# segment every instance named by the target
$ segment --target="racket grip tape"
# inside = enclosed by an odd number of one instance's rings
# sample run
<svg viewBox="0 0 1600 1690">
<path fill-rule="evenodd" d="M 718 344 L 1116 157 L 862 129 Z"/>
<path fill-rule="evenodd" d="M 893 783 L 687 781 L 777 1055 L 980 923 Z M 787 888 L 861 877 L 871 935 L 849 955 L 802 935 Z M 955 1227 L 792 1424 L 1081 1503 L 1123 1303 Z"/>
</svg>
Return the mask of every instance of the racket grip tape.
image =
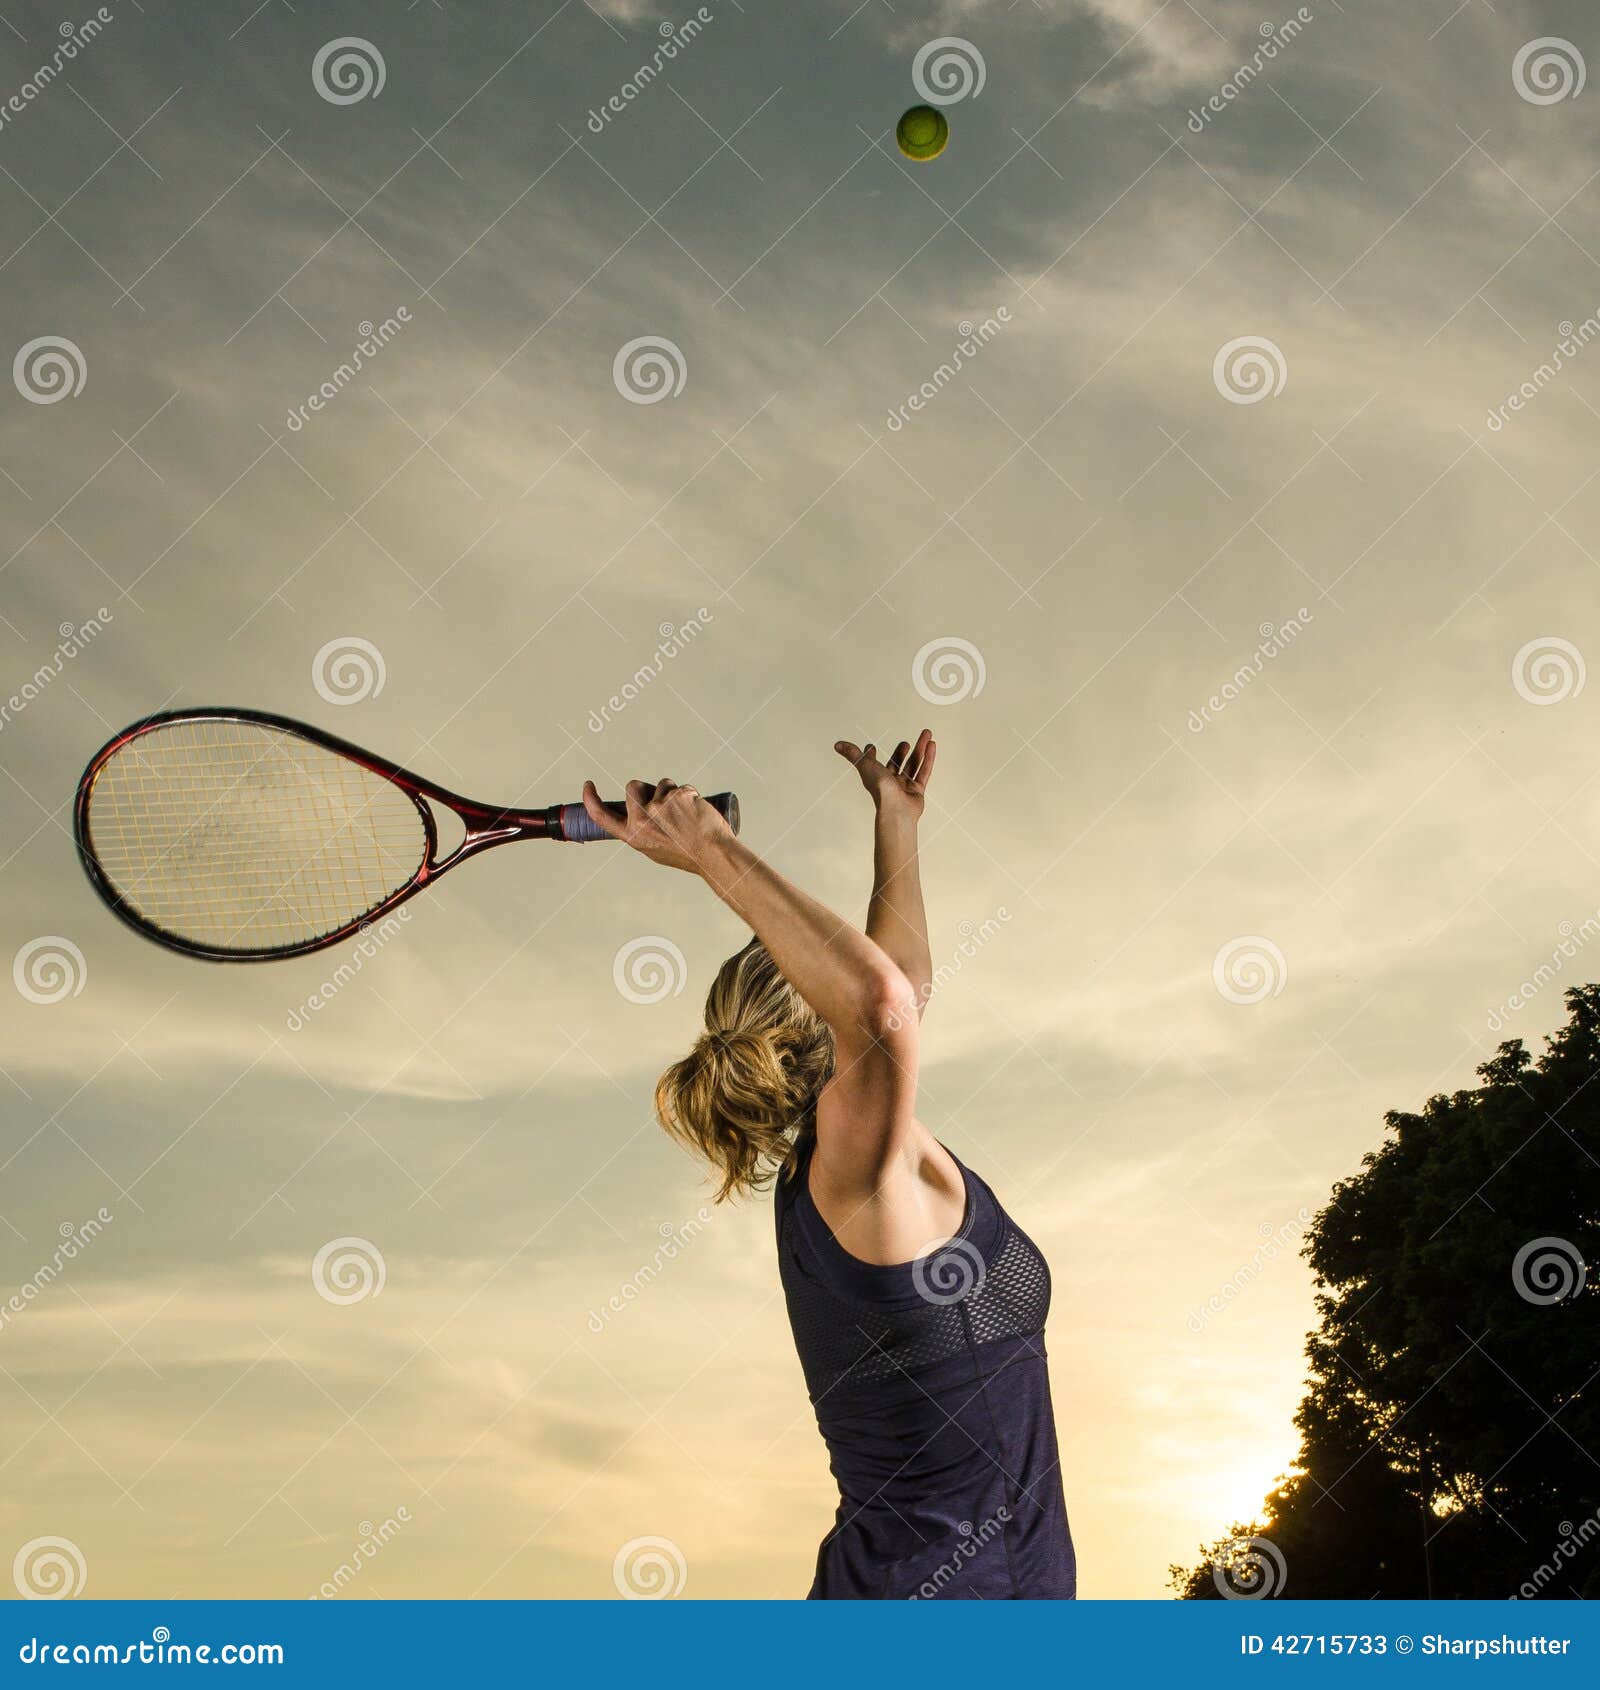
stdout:
<svg viewBox="0 0 1600 1690">
<path fill-rule="evenodd" d="M 555 806 L 551 813 L 554 837 L 566 842 L 591 842 L 610 839 L 609 835 L 590 818 L 583 805 L 579 802 Z M 740 828 L 740 808 L 737 796 L 729 791 L 707 797 L 705 801 L 718 811 L 736 835 Z M 620 815 L 623 809 L 621 803 L 610 803 L 606 806 Z"/>
</svg>

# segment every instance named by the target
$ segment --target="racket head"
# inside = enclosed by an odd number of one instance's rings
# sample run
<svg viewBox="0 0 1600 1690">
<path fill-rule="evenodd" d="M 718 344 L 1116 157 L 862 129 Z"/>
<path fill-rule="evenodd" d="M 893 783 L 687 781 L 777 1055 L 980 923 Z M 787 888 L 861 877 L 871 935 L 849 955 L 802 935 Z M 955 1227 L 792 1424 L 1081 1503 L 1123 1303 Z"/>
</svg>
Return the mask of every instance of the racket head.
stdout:
<svg viewBox="0 0 1600 1690">
<path fill-rule="evenodd" d="M 160 713 L 129 726 L 98 751 L 80 778 L 74 808 L 74 838 L 91 885 L 112 911 L 143 936 L 187 955 L 219 961 L 266 961 L 297 956 L 338 944 L 420 890 L 435 867 L 438 827 L 414 776 L 358 747 L 287 718 L 250 710 L 213 708 Z"/>
</svg>

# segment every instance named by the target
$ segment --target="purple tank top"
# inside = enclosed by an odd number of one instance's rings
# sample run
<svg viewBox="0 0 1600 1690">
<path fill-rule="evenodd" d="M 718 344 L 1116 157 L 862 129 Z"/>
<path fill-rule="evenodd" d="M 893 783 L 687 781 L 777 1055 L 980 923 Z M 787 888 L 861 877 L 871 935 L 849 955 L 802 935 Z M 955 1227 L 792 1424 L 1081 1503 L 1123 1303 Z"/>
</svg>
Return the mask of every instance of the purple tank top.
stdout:
<svg viewBox="0 0 1600 1690">
<path fill-rule="evenodd" d="M 938 1250 L 912 1263 L 879 1266 L 851 1256 L 831 1234 L 809 1194 L 810 1139 L 793 1176 L 777 1184 L 776 1219 L 780 1272 L 797 1349 L 840 1495 L 835 1524 L 821 1545 L 810 1597 L 824 1599 L 1066 1599 L 1076 1595 L 1076 1566 L 1064 1502 L 1043 1335 L 1050 1297 L 1050 1275 L 1041 1253 L 1004 1212 L 986 1184 L 958 1161 L 968 1194 L 961 1231 Z"/>
</svg>

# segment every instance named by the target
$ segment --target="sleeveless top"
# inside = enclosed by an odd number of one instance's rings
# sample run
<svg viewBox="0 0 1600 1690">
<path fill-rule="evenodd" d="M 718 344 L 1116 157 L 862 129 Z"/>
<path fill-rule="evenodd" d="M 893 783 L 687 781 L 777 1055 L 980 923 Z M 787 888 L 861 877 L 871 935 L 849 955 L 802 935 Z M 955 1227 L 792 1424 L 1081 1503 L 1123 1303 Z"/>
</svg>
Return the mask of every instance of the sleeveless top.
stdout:
<svg viewBox="0 0 1600 1690">
<path fill-rule="evenodd" d="M 1064 1501 L 1042 1334 L 1050 1298 L 1050 1275 L 1041 1253 L 1003 1211 L 987 1184 L 957 1161 L 966 1187 L 966 1212 L 958 1235 L 914 1263 L 874 1266 L 846 1252 L 824 1223 L 808 1189 L 813 1138 L 807 1136 L 794 1174 L 778 1181 L 775 1209 L 780 1272 L 796 1346 L 840 1495 L 834 1526 L 819 1548 L 812 1599 L 1065 1599 L 1076 1595 L 1076 1566 Z"/>
</svg>

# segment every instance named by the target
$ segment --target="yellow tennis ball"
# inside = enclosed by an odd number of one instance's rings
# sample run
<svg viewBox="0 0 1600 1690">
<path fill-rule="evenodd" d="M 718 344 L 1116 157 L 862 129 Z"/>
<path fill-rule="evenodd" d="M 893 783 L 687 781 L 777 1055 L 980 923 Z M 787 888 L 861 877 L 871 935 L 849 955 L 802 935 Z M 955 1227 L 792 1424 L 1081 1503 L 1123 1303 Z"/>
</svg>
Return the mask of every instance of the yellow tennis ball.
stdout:
<svg viewBox="0 0 1600 1690">
<path fill-rule="evenodd" d="M 932 160 L 942 152 L 947 142 L 949 131 L 947 119 L 942 111 L 928 105 L 918 105 L 907 110 L 900 118 L 896 130 L 896 139 L 900 150 L 907 158 L 918 161 Z"/>
</svg>

